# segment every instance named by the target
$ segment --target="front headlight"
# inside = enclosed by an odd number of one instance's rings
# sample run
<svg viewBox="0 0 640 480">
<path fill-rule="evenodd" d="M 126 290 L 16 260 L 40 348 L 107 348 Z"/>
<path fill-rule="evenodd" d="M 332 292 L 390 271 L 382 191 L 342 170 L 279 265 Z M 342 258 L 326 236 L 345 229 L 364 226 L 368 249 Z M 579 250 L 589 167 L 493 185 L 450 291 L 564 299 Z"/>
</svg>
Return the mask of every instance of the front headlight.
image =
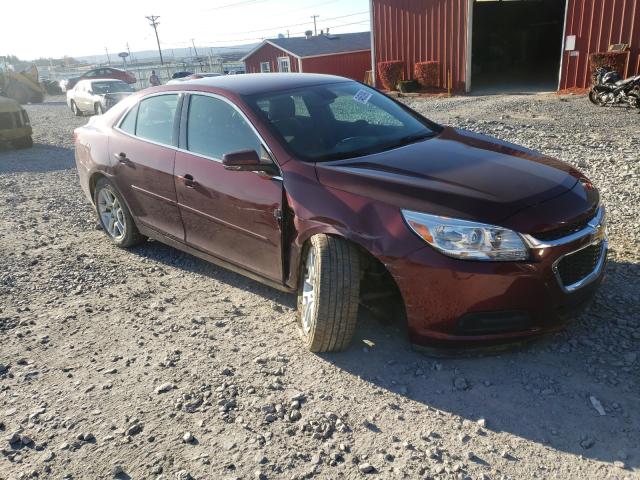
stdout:
<svg viewBox="0 0 640 480">
<path fill-rule="evenodd" d="M 519 234 L 511 230 L 496 226 L 405 210 L 402 210 L 403 217 L 413 231 L 435 249 L 446 255 L 460 259 L 488 261 L 511 261 L 526 260 L 529 256 L 529 251 Z"/>
</svg>

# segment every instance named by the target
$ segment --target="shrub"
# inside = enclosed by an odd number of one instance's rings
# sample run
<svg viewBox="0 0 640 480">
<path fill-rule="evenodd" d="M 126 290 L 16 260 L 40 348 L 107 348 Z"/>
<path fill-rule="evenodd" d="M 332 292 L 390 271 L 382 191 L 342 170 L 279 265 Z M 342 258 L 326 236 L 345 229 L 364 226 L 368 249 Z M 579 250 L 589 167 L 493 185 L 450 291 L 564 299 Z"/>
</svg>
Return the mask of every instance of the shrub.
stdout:
<svg viewBox="0 0 640 480">
<path fill-rule="evenodd" d="M 398 82 L 402 75 L 404 62 L 401 60 L 396 60 L 392 61 L 378 62 L 378 75 L 383 87 L 388 90 L 395 90 Z"/>
<path fill-rule="evenodd" d="M 625 64 L 627 56 L 627 52 L 600 52 L 591 54 L 589 63 L 590 67 L 590 75 L 593 83 L 597 82 L 595 73 L 598 68 L 603 67 L 616 71 L 622 76 L 624 73 Z"/>
<path fill-rule="evenodd" d="M 414 76 L 421 86 L 426 88 L 435 87 L 437 86 L 439 77 L 439 61 L 426 61 L 424 62 L 416 62 L 414 69 Z"/>
</svg>

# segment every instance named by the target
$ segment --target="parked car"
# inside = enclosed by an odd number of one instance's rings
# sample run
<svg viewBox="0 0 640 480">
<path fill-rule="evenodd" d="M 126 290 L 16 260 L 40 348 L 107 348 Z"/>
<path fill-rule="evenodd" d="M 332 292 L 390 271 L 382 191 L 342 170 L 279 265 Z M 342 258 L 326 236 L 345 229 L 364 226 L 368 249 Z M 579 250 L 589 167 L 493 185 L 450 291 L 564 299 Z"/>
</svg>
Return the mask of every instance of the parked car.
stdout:
<svg viewBox="0 0 640 480">
<path fill-rule="evenodd" d="M 129 84 L 134 84 L 138 80 L 132 74 L 123 70 L 111 67 L 102 67 L 87 71 L 80 76 L 67 79 L 60 82 L 60 85 L 63 91 L 68 91 L 75 87 L 78 82 L 82 80 L 103 79 L 117 79 Z"/>
<path fill-rule="evenodd" d="M 196 73 L 183 77 L 176 78 L 168 81 L 167 84 L 169 85 L 178 84 L 186 81 L 197 80 L 197 79 L 215 77 L 222 76 L 223 74 L 215 72 L 202 72 L 200 73 Z"/>
<path fill-rule="evenodd" d="M 185 71 L 179 71 L 172 74 L 171 79 L 174 79 L 186 77 L 193 74 L 193 72 Z"/>
<path fill-rule="evenodd" d="M 16 148 L 29 148 L 33 145 L 32 136 L 32 128 L 28 114 L 24 108 L 16 101 L 7 97 L 0 95 L 0 143 L 10 142 Z"/>
<path fill-rule="evenodd" d="M 592 297 L 603 276 L 607 253 L 604 209 L 597 188 L 572 166 L 529 149 L 465 130 L 440 125 L 364 84 L 334 76 L 274 73 L 208 78 L 138 93 L 75 132 L 77 169 L 83 190 L 95 207 L 106 236 L 119 247 L 132 247 L 150 237 L 288 292 L 298 292 L 298 325 L 304 342 L 311 351 L 335 351 L 347 348 L 354 332 L 360 302 L 400 293 L 412 343 L 422 346 L 462 347 L 520 340 L 558 329 Z"/>
<path fill-rule="evenodd" d="M 67 103 L 74 115 L 79 116 L 87 113 L 99 115 L 108 110 L 120 101 L 133 93 L 134 91 L 131 86 L 120 80 L 107 80 L 85 80 L 81 81 L 71 90 L 67 92 Z"/>
</svg>

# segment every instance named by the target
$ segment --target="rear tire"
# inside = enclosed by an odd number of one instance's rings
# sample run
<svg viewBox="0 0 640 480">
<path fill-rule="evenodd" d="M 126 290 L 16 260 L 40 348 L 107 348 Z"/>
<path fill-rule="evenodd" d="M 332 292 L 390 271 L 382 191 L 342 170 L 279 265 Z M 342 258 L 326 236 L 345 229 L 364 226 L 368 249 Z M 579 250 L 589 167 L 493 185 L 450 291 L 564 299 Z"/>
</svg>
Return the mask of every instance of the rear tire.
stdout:
<svg viewBox="0 0 640 480">
<path fill-rule="evenodd" d="M 31 148 L 33 145 L 33 140 L 31 136 L 26 136 L 28 137 L 23 137 L 16 140 L 12 141 L 12 144 L 15 148 L 20 149 L 24 149 Z"/>
<path fill-rule="evenodd" d="M 75 102 L 75 101 L 72 100 L 71 103 L 71 109 L 74 115 L 77 116 L 81 116 L 82 114 L 82 113 Z"/>
<path fill-rule="evenodd" d="M 359 254 L 354 245 L 343 239 L 326 235 L 317 235 L 311 238 L 303 254 L 305 259 L 300 278 L 298 294 L 298 323 L 300 334 L 305 345 L 311 352 L 328 352 L 341 351 L 347 348 L 351 342 L 356 326 L 359 302 L 360 280 L 360 267 Z"/>
<path fill-rule="evenodd" d="M 146 237 L 140 234 L 124 200 L 121 195 L 108 179 L 103 177 L 97 181 L 94 193 L 94 202 L 100 224 L 107 235 L 116 245 L 122 248 L 126 248 L 141 244 L 146 241 Z"/>
</svg>

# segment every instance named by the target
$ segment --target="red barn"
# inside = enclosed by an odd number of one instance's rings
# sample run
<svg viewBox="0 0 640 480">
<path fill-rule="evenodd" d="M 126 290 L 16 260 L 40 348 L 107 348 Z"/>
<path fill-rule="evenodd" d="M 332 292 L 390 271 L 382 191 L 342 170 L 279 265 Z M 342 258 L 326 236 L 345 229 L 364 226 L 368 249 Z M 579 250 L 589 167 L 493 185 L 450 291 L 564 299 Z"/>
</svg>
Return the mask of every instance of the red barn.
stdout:
<svg viewBox="0 0 640 480">
<path fill-rule="evenodd" d="M 590 85 L 589 58 L 590 53 L 607 51 L 610 44 L 628 44 L 622 75 L 627 76 L 638 74 L 640 70 L 640 0 L 371 0 L 371 13 L 373 60 L 374 66 L 383 61 L 400 60 L 404 62 L 404 79 L 411 79 L 415 62 L 432 60 L 440 62 L 438 86 L 446 88 L 450 82 L 453 91 L 466 91 L 480 87 L 501 88 L 507 85 L 526 85 L 552 89 L 585 88 Z"/>
<path fill-rule="evenodd" d="M 371 69 L 371 32 L 358 32 L 360 33 L 330 34 L 323 34 L 316 36 L 285 38 L 278 38 L 265 40 L 242 59 L 245 63 L 247 73 L 270 72 L 297 72 L 330 74 L 342 76 L 361 81 L 365 79 L 365 72 Z"/>
</svg>

